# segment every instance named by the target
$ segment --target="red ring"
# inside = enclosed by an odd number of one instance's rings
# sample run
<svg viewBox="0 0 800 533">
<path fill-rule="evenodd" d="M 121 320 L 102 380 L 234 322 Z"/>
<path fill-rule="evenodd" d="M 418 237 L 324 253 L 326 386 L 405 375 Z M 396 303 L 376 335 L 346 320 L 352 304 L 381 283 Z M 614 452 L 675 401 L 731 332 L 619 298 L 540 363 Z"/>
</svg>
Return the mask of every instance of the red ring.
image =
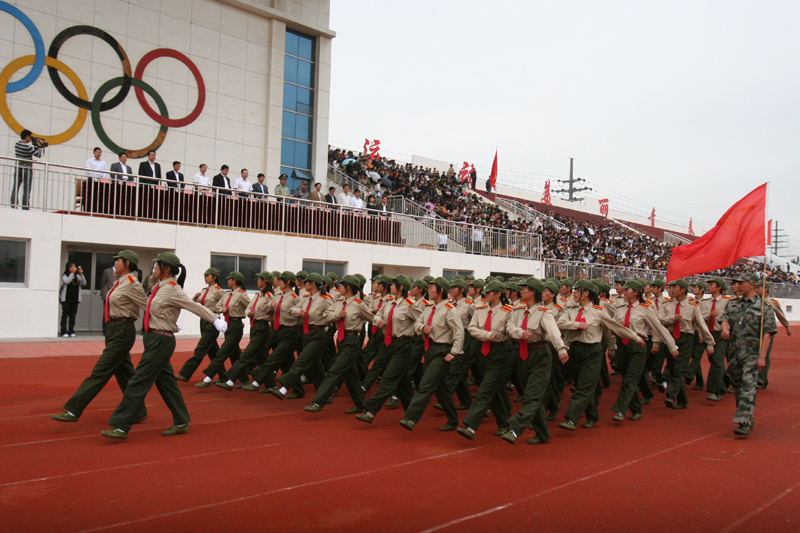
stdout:
<svg viewBox="0 0 800 533">
<path fill-rule="evenodd" d="M 174 128 L 183 127 L 193 122 L 199 116 L 203 109 L 206 97 L 204 81 L 201 74 L 196 66 L 187 56 L 173 49 L 154 49 L 143 56 L 137 65 L 134 75 L 134 77 L 140 80 L 145 68 L 155 59 L 162 57 L 170 57 L 178 60 L 185 64 L 194 76 L 198 87 L 198 100 L 194 109 L 190 114 L 183 118 L 177 119 L 172 119 L 164 117 L 151 108 L 144 96 L 144 92 L 140 87 L 135 87 L 135 91 L 137 99 L 143 109 L 150 118 L 162 125 Z"/>
</svg>

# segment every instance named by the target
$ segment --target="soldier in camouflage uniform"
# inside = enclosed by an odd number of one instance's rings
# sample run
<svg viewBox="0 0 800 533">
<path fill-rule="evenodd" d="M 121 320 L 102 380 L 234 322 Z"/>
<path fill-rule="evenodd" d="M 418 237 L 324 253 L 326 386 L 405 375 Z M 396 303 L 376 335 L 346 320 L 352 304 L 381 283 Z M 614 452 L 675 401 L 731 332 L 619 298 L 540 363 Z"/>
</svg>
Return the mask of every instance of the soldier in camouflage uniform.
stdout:
<svg viewBox="0 0 800 533">
<path fill-rule="evenodd" d="M 747 436 L 754 423 L 754 412 L 756 397 L 756 386 L 758 371 L 764 367 L 766 362 L 766 355 L 772 335 L 777 333 L 775 314 L 771 306 L 763 304 L 763 338 L 761 338 L 762 318 L 762 300 L 757 296 L 755 287 L 759 281 L 756 275 L 747 273 L 738 276 L 733 280 L 739 283 L 741 298 L 729 302 L 721 319 L 722 325 L 722 337 L 729 340 L 729 357 L 728 374 L 733 385 L 737 401 L 737 411 L 732 421 L 740 426 L 733 431 L 736 435 Z"/>
</svg>

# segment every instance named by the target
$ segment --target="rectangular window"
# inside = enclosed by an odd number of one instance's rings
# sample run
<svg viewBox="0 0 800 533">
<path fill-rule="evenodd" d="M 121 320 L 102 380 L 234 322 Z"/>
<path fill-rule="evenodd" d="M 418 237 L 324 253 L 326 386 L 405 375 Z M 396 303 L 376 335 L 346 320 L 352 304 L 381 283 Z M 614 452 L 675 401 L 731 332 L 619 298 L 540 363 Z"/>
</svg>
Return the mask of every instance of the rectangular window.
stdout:
<svg viewBox="0 0 800 533">
<path fill-rule="evenodd" d="M 253 291 L 257 290 L 257 276 L 263 269 L 264 257 L 211 254 L 211 267 L 216 268 L 220 270 L 220 285 L 223 289 L 227 288 L 226 278 L 231 272 L 236 271 L 241 272 L 244 278 L 244 282 L 248 291 Z"/>
<path fill-rule="evenodd" d="M 304 260 L 302 269 L 309 273 L 315 272 L 324 275 L 330 273 L 336 274 L 338 280 L 341 280 L 344 276 L 347 263 L 335 262 L 329 262 L 313 260 Z"/>
<path fill-rule="evenodd" d="M 282 115 L 281 172 L 289 176 L 288 186 L 293 190 L 299 186 L 299 181 L 292 178 L 294 168 L 310 172 L 313 134 L 313 121 L 315 70 L 315 38 L 290 30 L 286 29 L 283 107 L 284 111 Z"/>
<path fill-rule="evenodd" d="M 26 286 L 26 273 L 28 249 L 28 241 L 24 240 L 0 239 L 0 285 L 19 286 Z"/>
<path fill-rule="evenodd" d="M 455 270 L 443 269 L 443 277 L 449 281 L 453 279 L 456 275 L 460 275 L 466 278 L 474 278 L 474 271 L 468 270 Z"/>
</svg>

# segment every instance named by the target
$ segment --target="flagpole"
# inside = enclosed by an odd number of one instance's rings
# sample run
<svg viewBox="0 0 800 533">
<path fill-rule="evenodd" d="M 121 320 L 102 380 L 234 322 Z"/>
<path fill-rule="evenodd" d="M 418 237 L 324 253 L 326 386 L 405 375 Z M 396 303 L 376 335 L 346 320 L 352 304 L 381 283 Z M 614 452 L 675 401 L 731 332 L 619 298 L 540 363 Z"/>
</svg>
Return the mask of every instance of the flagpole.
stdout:
<svg viewBox="0 0 800 533">
<path fill-rule="evenodd" d="M 764 324 L 765 295 L 766 287 L 767 257 L 766 236 L 765 238 L 765 245 L 762 278 L 762 293 L 760 329 L 759 344 L 759 359 L 760 359 L 763 346 Z M 767 187 L 765 197 L 765 228 L 767 223 L 769 191 L 769 182 L 767 182 Z"/>
</svg>

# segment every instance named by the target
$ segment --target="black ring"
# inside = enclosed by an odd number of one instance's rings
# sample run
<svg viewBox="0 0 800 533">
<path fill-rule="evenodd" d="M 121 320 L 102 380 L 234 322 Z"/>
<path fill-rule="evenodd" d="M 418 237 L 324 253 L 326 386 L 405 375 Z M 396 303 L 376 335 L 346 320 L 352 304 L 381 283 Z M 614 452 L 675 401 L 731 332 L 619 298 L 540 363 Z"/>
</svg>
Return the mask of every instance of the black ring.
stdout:
<svg viewBox="0 0 800 533">
<path fill-rule="evenodd" d="M 105 111 L 115 108 L 124 101 L 131 87 L 132 70 L 128 56 L 116 39 L 106 32 L 95 27 L 82 25 L 67 28 L 61 32 L 53 39 L 48 52 L 48 56 L 56 59 L 61 46 L 70 38 L 79 35 L 88 35 L 97 37 L 109 44 L 121 60 L 123 68 L 123 80 L 120 90 L 115 97 L 105 102 L 101 103 L 100 110 Z M 48 72 L 54 86 L 57 90 L 66 100 L 80 108 L 91 110 L 93 102 L 82 99 L 71 93 L 63 83 L 57 69 L 48 66 Z"/>
</svg>

